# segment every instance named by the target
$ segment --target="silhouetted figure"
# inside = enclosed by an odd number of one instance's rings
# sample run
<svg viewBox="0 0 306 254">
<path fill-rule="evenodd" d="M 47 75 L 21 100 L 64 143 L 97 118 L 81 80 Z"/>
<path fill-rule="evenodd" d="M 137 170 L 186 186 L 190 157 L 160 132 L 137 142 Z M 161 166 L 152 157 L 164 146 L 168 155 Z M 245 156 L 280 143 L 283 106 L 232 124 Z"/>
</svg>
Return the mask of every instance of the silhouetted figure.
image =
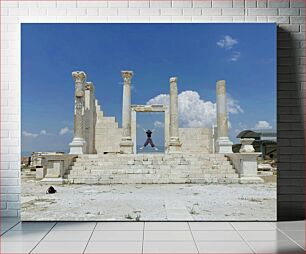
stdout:
<svg viewBox="0 0 306 254">
<path fill-rule="evenodd" d="M 153 148 L 157 151 L 158 150 L 155 146 L 152 139 L 152 135 L 155 130 L 154 128 L 152 131 L 149 129 L 147 130 L 143 129 L 146 134 L 147 138 L 145 143 L 144 144 L 140 149 L 141 150 L 149 144 L 150 144 L 152 148 Z"/>
</svg>

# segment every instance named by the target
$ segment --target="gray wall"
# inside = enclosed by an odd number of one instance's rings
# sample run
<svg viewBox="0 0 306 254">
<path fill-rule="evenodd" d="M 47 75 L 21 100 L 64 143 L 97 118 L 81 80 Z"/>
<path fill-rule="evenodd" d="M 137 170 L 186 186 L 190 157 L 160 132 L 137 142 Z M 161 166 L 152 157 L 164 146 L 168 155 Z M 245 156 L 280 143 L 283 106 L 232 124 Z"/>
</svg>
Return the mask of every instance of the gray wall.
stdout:
<svg viewBox="0 0 306 254">
<path fill-rule="evenodd" d="M 1 167 L 1 216 L 17 216 L 20 212 L 20 176 L 19 172 L 20 162 L 20 94 L 21 89 L 20 76 L 20 22 L 27 22 L 256 22 L 275 22 L 279 24 L 278 37 L 278 122 L 279 152 L 278 205 L 278 219 L 299 219 L 304 218 L 304 151 L 303 92 L 305 80 L 305 44 L 304 40 L 305 24 L 305 17 L 304 0 L 246 0 L 195 0 L 178 1 L 174 0 L 111 1 L 0 1 L 2 18 L 1 29 Z M 50 70 L 50 75 L 46 79 L 56 75 Z"/>
</svg>

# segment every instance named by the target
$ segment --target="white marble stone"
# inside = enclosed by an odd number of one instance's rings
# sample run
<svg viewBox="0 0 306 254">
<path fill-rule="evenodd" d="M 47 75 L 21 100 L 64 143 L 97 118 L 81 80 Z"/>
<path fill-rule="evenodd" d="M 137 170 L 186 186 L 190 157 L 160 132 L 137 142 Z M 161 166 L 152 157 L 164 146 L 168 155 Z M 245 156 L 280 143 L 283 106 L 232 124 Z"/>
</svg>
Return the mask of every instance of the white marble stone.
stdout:
<svg viewBox="0 0 306 254">
<path fill-rule="evenodd" d="M 217 132 L 216 149 L 218 153 L 232 153 L 232 147 L 233 143 L 229 140 L 228 133 L 228 116 L 227 109 L 226 88 L 226 84 L 225 80 L 219 80 L 216 85 L 217 117 Z"/>
<path fill-rule="evenodd" d="M 239 175 L 240 179 L 239 178 L 240 183 L 261 183 L 265 181 L 257 175 L 258 167 L 257 157 L 261 155 L 261 153 L 252 152 L 250 153 L 239 153 L 227 154 L 233 164 Z"/>
<path fill-rule="evenodd" d="M 121 73 L 124 81 L 123 90 L 122 114 L 122 122 L 123 136 L 120 145 L 120 152 L 122 153 L 126 153 L 130 154 L 133 153 L 133 144 L 131 136 L 131 80 L 133 75 L 133 71 L 122 71 Z"/>
<path fill-rule="evenodd" d="M 169 111 L 170 115 L 169 118 L 170 122 L 169 131 L 169 139 L 168 152 L 171 153 L 180 153 L 181 151 L 181 145 L 182 145 L 179 138 L 179 134 L 178 109 L 178 96 L 177 81 L 177 77 L 171 77 L 170 80 L 170 100 Z"/>
</svg>

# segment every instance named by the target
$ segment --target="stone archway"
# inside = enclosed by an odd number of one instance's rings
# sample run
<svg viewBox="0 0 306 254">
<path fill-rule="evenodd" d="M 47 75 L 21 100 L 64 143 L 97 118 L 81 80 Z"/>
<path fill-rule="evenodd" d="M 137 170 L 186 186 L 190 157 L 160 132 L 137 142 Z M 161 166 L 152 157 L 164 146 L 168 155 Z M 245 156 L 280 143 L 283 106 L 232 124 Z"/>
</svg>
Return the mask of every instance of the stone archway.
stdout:
<svg viewBox="0 0 306 254">
<path fill-rule="evenodd" d="M 165 152 L 167 151 L 169 138 L 169 113 L 168 109 L 165 105 L 159 104 L 155 104 L 151 105 L 131 105 L 131 137 L 134 145 L 133 148 L 133 153 L 136 154 L 137 152 L 137 142 L 136 138 L 137 122 L 137 118 L 136 116 L 137 112 L 147 113 L 148 112 L 164 112 L 164 126 L 165 124 L 164 131 L 164 140 Z"/>
</svg>

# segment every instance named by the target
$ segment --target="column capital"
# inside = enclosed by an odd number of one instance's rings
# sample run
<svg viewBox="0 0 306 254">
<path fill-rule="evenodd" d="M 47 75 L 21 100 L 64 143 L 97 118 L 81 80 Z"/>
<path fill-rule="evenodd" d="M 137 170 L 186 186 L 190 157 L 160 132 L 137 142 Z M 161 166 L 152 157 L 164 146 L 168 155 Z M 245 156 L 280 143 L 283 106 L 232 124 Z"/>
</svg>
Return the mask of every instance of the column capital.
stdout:
<svg viewBox="0 0 306 254">
<path fill-rule="evenodd" d="M 121 71 L 122 78 L 124 79 L 124 83 L 130 83 L 133 75 L 134 74 L 133 71 Z"/>
<path fill-rule="evenodd" d="M 73 73 L 72 71 L 72 76 L 74 81 L 77 82 L 82 82 L 82 83 L 86 81 L 86 73 L 82 71 L 74 71 Z"/>
<path fill-rule="evenodd" d="M 226 87 L 225 89 L 226 85 L 226 81 L 224 80 L 218 80 L 216 85 L 217 87 L 217 94 L 226 94 Z"/>
<path fill-rule="evenodd" d="M 171 77 L 169 81 L 171 82 L 169 83 L 176 83 L 178 78 L 176 77 Z"/>
<path fill-rule="evenodd" d="M 93 82 L 86 82 L 85 86 L 85 90 L 88 90 L 93 91 L 94 89 L 94 87 Z"/>
<path fill-rule="evenodd" d="M 219 85 L 224 84 L 226 83 L 226 80 L 217 80 L 217 84 L 221 84 Z"/>
</svg>

